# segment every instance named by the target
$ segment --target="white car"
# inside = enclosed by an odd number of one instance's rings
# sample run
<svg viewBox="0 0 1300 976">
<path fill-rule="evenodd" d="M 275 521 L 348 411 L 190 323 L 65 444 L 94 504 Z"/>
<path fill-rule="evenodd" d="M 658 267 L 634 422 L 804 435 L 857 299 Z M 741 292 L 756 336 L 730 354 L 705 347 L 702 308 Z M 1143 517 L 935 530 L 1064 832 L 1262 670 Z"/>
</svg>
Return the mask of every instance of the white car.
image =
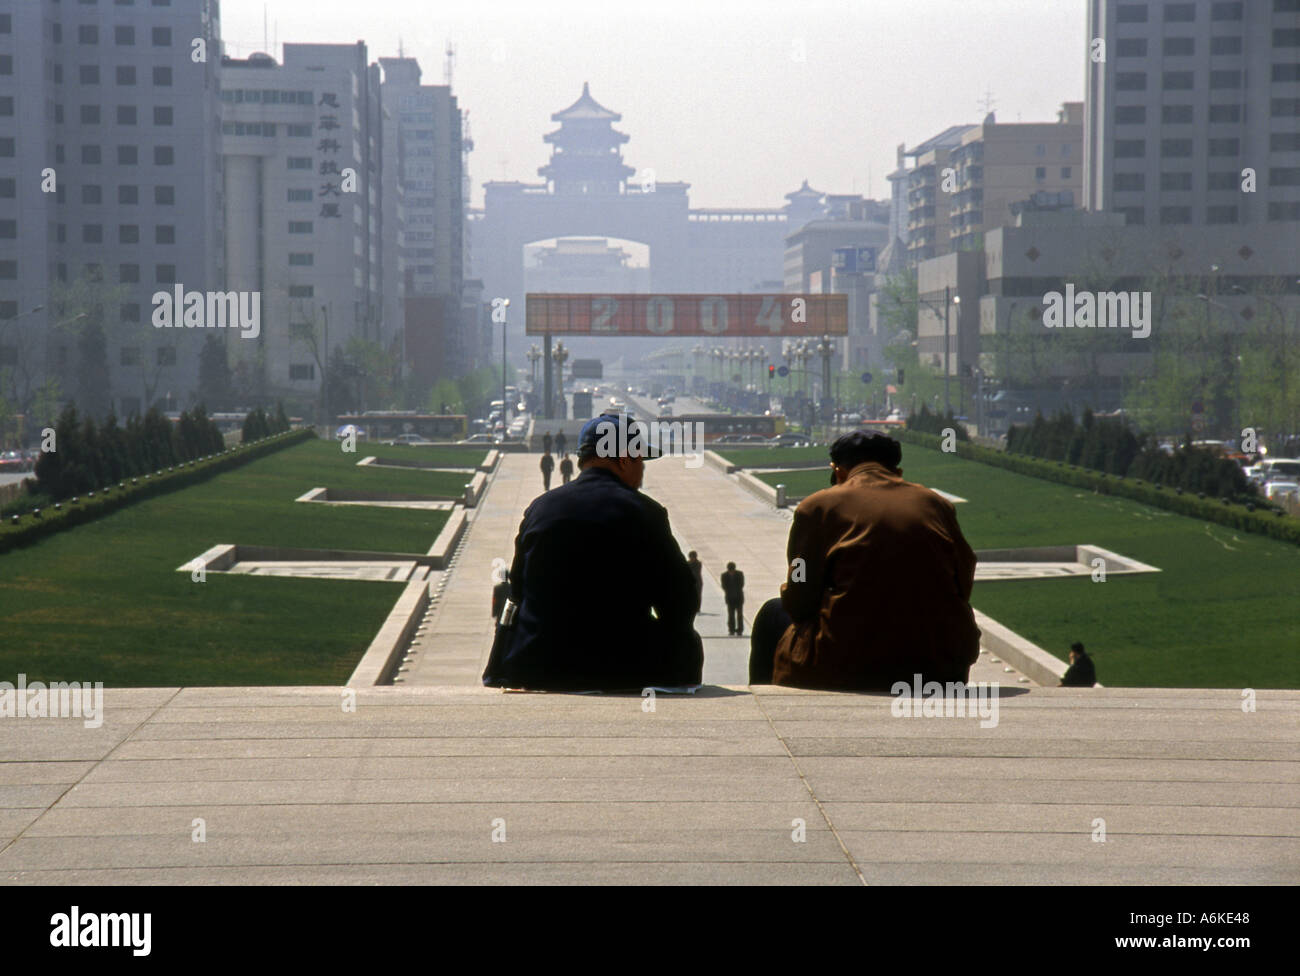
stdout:
<svg viewBox="0 0 1300 976">
<path fill-rule="evenodd" d="M 1270 501 L 1280 501 L 1286 498 L 1294 500 L 1300 500 L 1300 483 L 1293 481 L 1275 480 L 1267 483 L 1264 487 L 1265 498 Z"/>
</svg>

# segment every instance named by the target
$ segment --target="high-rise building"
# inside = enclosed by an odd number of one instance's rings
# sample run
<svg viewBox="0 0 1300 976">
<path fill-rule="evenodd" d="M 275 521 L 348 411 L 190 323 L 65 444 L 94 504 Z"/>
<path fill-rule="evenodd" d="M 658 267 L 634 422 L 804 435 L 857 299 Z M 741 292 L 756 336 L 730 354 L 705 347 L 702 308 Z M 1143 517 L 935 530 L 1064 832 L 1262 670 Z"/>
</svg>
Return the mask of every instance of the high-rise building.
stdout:
<svg viewBox="0 0 1300 976">
<path fill-rule="evenodd" d="M 1184 2 L 1129 2 L 1125 0 L 1089 0 L 1087 16 L 1088 46 L 1085 122 L 1084 205 L 1087 209 L 1122 212 L 1130 225 L 1219 225 L 1300 221 L 1300 0 L 1188 0 Z"/>
<path fill-rule="evenodd" d="M 465 217 L 464 208 L 462 114 L 449 85 L 421 85 L 421 69 L 415 58 L 380 58 L 383 74 L 382 98 L 389 122 L 385 180 L 399 188 L 403 203 L 401 319 L 407 340 L 405 366 L 410 373 L 427 382 L 442 377 L 459 375 L 473 366 L 477 337 L 465 334 L 462 322 Z M 394 292 L 384 296 L 392 301 Z"/>
<path fill-rule="evenodd" d="M 383 305 L 385 257 L 396 258 L 397 233 L 384 222 L 383 133 L 378 66 L 369 65 L 365 44 L 284 44 L 282 65 L 264 53 L 243 60 L 223 59 L 221 77 L 226 222 L 227 288 L 261 293 L 263 329 L 255 343 L 231 333 L 226 340 L 241 393 L 250 398 L 312 399 L 318 394 L 328 362 L 355 337 L 400 352 L 400 324 L 386 318 Z"/>
<path fill-rule="evenodd" d="M 0 5 L 0 207 L 0 366 L 10 366 L 18 387 L 3 392 L 27 407 L 32 384 L 47 374 L 59 380 L 63 397 L 96 414 L 112 407 L 122 417 L 152 406 L 187 407 L 197 386 L 199 350 L 208 333 L 202 329 L 154 329 L 151 320 L 154 294 L 182 284 L 187 291 L 219 288 L 223 274 L 217 70 L 220 31 L 218 0 L 59 2 L 52 0 L 8 0 Z M 78 288 L 76 321 L 59 321 L 63 287 Z"/>
</svg>

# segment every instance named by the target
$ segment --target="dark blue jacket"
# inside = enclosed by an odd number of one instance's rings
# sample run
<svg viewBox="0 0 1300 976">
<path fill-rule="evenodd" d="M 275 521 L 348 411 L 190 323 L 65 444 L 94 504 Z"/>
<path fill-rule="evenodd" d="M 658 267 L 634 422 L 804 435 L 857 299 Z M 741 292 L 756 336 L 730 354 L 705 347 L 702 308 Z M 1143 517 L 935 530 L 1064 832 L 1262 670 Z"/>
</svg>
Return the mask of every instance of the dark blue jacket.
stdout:
<svg viewBox="0 0 1300 976">
<path fill-rule="evenodd" d="M 486 686 L 554 690 L 612 690 L 701 683 L 702 645 L 692 626 L 697 605 L 694 579 L 670 528 L 666 508 L 602 468 L 588 468 L 571 482 L 537 497 L 526 511 L 516 541 L 514 561 L 510 572 L 511 598 L 519 607 L 514 628 L 500 636 L 482 680 Z"/>
</svg>

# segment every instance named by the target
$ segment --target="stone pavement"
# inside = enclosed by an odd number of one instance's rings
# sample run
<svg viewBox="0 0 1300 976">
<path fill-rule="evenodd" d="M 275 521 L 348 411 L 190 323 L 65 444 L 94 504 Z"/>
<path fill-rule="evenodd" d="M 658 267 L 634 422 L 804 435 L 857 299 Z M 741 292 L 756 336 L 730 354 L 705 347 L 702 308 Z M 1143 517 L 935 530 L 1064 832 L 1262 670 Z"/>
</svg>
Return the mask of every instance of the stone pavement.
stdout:
<svg viewBox="0 0 1300 976">
<path fill-rule="evenodd" d="M 694 548 L 704 565 L 705 591 L 696 627 L 705 643 L 705 682 L 742 685 L 748 682 L 749 637 L 735 638 L 727 635 L 725 606 L 719 580 L 730 560 L 746 575 L 746 636 L 753 616 L 766 598 L 777 595 L 785 576 L 785 552 L 791 515 L 759 501 L 726 475 L 709 466 L 688 467 L 689 458 L 667 457 L 647 463 L 643 490 L 668 508 L 670 522 L 684 554 Z M 428 626 L 417 640 L 405 685 L 477 685 L 492 643 L 492 622 L 490 616 L 493 558 L 512 561 L 514 541 L 525 507 L 542 491 L 538 453 L 504 453 L 484 498 L 475 510 L 440 601 L 428 617 Z M 972 669 L 971 681 L 1026 683 L 1019 674 L 984 654 Z"/>
<path fill-rule="evenodd" d="M 107 690 L 103 727 L 87 730 L 80 719 L 0 719 L 0 884 L 780 883 L 791 884 L 1295 884 L 1300 882 L 1300 692 L 1260 691 L 1257 713 L 1243 715 L 1237 690 L 1007 689 L 992 728 L 975 718 L 893 717 L 889 696 L 711 688 L 694 698 L 659 696 L 650 712 L 639 697 L 509 694 L 480 688 L 392 687 L 359 690 L 354 711 L 344 711 L 346 691 L 326 688 L 183 688 Z"/>
</svg>

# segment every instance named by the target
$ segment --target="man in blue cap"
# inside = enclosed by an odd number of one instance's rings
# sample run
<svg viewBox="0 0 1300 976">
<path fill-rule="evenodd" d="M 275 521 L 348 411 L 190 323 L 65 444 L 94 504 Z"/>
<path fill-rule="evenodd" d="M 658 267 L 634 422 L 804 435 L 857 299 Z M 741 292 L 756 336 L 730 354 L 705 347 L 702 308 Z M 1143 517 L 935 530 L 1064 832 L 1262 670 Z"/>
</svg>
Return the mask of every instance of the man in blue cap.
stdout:
<svg viewBox="0 0 1300 976">
<path fill-rule="evenodd" d="M 671 531 L 666 508 L 640 492 L 646 460 L 661 456 L 644 427 L 624 414 L 604 414 L 587 422 L 578 437 L 578 478 L 536 498 L 524 513 L 510 573 L 511 595 L 482 681 L 488 686 L 542 690 L 640 690 L 648 686 L 673 687 L 701 684 L 703 657 L 702 642 L 693 627 L 697 599 L 693 576 Z"/>
</svg>

